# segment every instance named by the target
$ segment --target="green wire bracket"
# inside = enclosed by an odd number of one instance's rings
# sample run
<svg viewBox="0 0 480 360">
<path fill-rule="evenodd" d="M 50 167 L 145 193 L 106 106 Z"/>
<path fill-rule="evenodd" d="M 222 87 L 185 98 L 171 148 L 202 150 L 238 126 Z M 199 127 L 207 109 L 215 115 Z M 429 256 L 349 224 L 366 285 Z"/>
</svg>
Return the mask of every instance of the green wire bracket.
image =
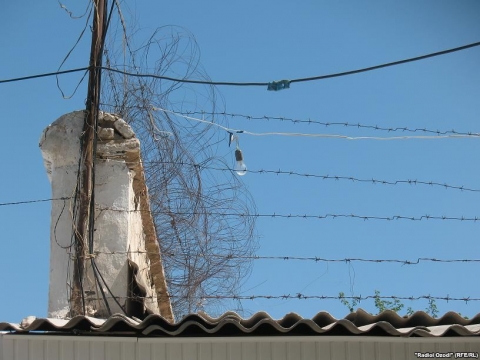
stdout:
<svg viewBox="0 0 480 360">
<path fill-rule="evenodd" d="M 280 81 L 274 81 L 270 83 L 268 83 L 268 87 L 267 90 L 270 91 L 277 91 L 290 88 L 290 81 L 288 80 L 282 80 Z"/>
</svg>

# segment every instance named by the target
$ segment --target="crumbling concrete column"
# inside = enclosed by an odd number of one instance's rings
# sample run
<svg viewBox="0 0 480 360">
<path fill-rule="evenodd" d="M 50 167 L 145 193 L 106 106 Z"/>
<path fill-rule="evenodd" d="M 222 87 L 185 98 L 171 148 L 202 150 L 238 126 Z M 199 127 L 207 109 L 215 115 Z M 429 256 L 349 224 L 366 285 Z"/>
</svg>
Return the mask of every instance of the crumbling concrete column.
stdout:
<svg viewBox="0 0 480 360">
<path fill-rule="evenodd" d="M 153 222 L 151 216 L 140 153 L 140 145 L 129 125 L 114 115 L 101 113 L 99 121 L 98 141 L 95 170 L 95 210 L 94 247 L 85 260 L 85 273 L 83 277 L 83 292 L 87 316 L 106 317 L 110 314 L 103 298 L 106 297 L 111 313 L 126 313 L 131 316 L 140 316 L 147 313 L 159 313 L 172 322 L 173 317 Z M 52 201 L 49 305 L 48 309 L 49 317 L 66 318 L 70 311 L 70 295 L 73 277 L 74 241 L 75 224 L 73 220 L 79 201 L 75 196 L 79 178 L 80 139 L 84 121 L 84 111 L 76 111 L 61 117 L 45 129 L 40 140 L 40 146 L 48 176 L 52 186 L 52 199 L 66 199 Z M 91 259 L 95 262 L 98 272 L 94 272 Z"/>
</svg>

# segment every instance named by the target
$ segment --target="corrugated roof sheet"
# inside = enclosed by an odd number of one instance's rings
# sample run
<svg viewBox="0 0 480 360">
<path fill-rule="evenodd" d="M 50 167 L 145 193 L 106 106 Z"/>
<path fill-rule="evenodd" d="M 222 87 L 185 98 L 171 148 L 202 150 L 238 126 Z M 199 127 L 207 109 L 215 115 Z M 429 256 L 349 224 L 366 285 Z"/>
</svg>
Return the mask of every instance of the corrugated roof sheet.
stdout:
<svg viewBox="0 0 480 360">
<path fill-rule="evenodd" d="M 164 336 L 185 337 L 200 336 L 269 336 L 274 335 L 317 336 L 321 335 L 380 336 L 406 337 L 413 336 L 429 337 L 468 336 L 480 336 L 480 313 L 471 319 L 466 319 L 454 312 L 449 312 L 440 318 L 433 318 L 423 312 L 417 312 L 408 317 L 402 317 L 392 311 L 386 311 L 378 315 L 372 315 L 362 310 L 358 310 L 343 319 L 336 319 L 326 312 L 320 312 L 311 319 L 306 319 L 294 313 L 288 314 L 281 319 L 275 320 L 264 312 L 258 312 L 248 319 L 244 319 L 234 312 L 228 312 L 217 318 L 211 317 L 203 313 L 188 315 L 175 324 L 171 324 L 159 315 L 150 315 L 142 321 L 117 314 L 107 319 L 99 319 L 86 316 L 78 316 L 68 320 L 58 319 L 42 319 L 28 318 L 19 324 L 2 322 L 0 326 L 0 331 L 29 332 L 51 332 L 69 334 L 105 335 Z"/>
</svg>

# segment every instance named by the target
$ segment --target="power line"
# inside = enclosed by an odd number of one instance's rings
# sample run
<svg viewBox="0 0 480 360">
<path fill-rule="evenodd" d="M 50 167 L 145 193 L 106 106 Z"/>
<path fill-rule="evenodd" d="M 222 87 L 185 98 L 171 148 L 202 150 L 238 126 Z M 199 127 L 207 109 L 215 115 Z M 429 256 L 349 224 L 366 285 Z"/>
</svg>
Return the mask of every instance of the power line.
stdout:
<svg viewBox="0 0 480 360">
<path fill-rule="evenodd" d="M 375 70 L 382 68 L 399 65 L 402 64 L 417 61 L 450 53 L 459 51 L 478 46 L 480 45 L 480 42 L 476 42 L 470 44 L 450 49 L 415 57 L 402 60 L 374 66 L 360 69 L 327 75 L 312 77 L 296 79 L 290 81 L 290 83 L 311 81 L 343 76 L 349 75 Z"/>
<path fill-rule="evenodd" d="M 313 81 L 356 74 L 358 73 L 370 71 L 416 61 L 460 51 L 475 47 L 480 45 L 480 42 L 475 42 L 470 44 L 450 49 L 424 55 L 420 56 L 392 62 L 359 69 L 343 72 L 311 77 L 288 80 L 282 80 L 285 82 L 291 83 Z M 269 86 L 277 82 L 231 82 L 211 81 L 184 79 L 175 78 L 152 74 L 147 74 L 133 73 L 117 69 L 102 66 L 100 69 L 118 73 L 124 75 L 136 77 L 153 78 L 177 82 L 197 84 L 225 86 Z M 67 70 L 62 72 L 58 72 L 36 75 L 4 80 L 0 80 L 0 84 L 2 83 L 25 80 L 48 76 L 52 76 L 71 72 L 82 71 L 89 69 L 89 67 L 84 67 L 86 68 Z"/>
<path fill-rule="evenodd" d="M 409 135 L 405 136 L 383 137 L 361 136 L 355 137 L 337 134 L 300 133 L 286 132 L 268 132 L 260 133 L 243 130 L 229 128 L 213 122 L 193 117 L 169 110 L 160 108 L 153 107 L 152 109 L 156 111 L 161 111 L 191 120 L 214 126 L 224 130 L 229 133 L 243 134 L 255 136 L 288 136 L 299 137 L 322 138 L 326 138 L 350 140 L 379 140 L 383 141 L 394 140 L 422 139 L 427 140 L 434 140 L 450 138 L 480 138 L 480 134 L 471 134 L 467 135 L 455 134 L 438 135 L 434 136 L 426 135 L 419 135 L 413 136 Z"/>
<path fill-rule="evenodd" d="M 470 44 L 450 49 L 415 57 L 383 64 L 360 69 L 325 75 L 289 80 L 281 80 L 288 85 L 286 87 L 291 83 L 313 81 L 356 74 L 358 73 L 370 71 L 416 61 L 447 54 L 478 46 L 480 45 L 480 42 L 475 42 Z M 207 81 L 200 80 L 180 79 L 150 74 L 137 74 L 110 68 L 103 68 L 103 69 L 119 73 L 125 75 L 139 77 L 147 77 L 160 79 L 178 82 L 222 86 L 222 85 L 233 86 L 268 86 L 274 85 L 278 82 L 229 82 Z"/>
<path fill-rule="evenodd" d="M 12 202 L 0 203 L 0 206 L 19 205 L 22 204 L 26 204 L 44 202 L 62 200 L 67 200 L 72 198 L 70 197 L 62 197 L 60 198 L 56 198 L 42 199 L 32 200 L 22 201 Z"/>
<path fill-rule="evenodd" d="M 102 70 L 110 71 L 113 72 L 128 76 L 143 78 L 152 78 L 156 79 L 172 81 L 172 82 L 187 83 L 199 84 L 206 85 L 216 85 L 239 86 L 266 86 L 270 83 L 266 82 L 222 82 L 214 81 L 198 80 L 175 78 L 165 76 L 153 74 L 149 74 L 133 73 L 113 68 L 107 67 L 102 67 Z"/>
<path fill-rule="evenodd" d="M 371 125 L 358 123 L 342 122 L 326 122 L 308 119 L 299 119 L 276 116 L 255 116 L 242 114 L 238 113 L 216 112 L 194 111 L 190 112 L 182 112 L 183 115 L 200 115 L 223 116 L 243 118 L 250 120 L 264 120 L 269 121 L 271 120 L 283 122 L 291 122 L 295 124 L 299 123 L 320 125 L 326 127 L 335 126 L 367 129 L 390 132 L 404 132 L 415 133 L 420 132 L 438 135 L 443 135 L 452 134 L 459 135 L 480 136 L 480 133 L 476 132 L 460 132 L 453 129 L 451 130 L 436 130 L 424 128 L 393 127 L 384 127 L 376 125 Z"/>
<path fill-rule="evenodd" d="M 68 52 L 60 64 L 57 71 L 59 71 L 75 49 L 83 37 L 86 30 L 88 28 L 89 22 L 93 12 L 93 2 L 89 2 L 85 14 L 77 18 L 80 18 L 89 13 L 84 26 L 77 39 L 75 43 L 72 47 Z M 83 76 L 78 83 L 71 95 L 66 96 L 60 85 L 59 79 L 57 74 L 56 76 L 56 81 L 57 87 L 61 93 L 64 99 L 69 99 L 73 97 L 88 73 L 88 70 L 86 70 Z M 71 12 L 59 1 L 60 6 L 68 13 L 69 13 L 70 17 L 75 18 Z"/>
<path fill-rule="evenodd" d="M 48 73 L 34 75 L 22 77 L 9 79 L 0 80 L 0 84 L 4 83 L 21 81 L 26 80 L 45 77 L 60 75 L 64 74 L 77 72 L 89 70 L 91 68 L 89 67 L 81 67 L 83 68 L 78 68 L 74 69 L 66 70 L 59 71 Z"/>
</svg>

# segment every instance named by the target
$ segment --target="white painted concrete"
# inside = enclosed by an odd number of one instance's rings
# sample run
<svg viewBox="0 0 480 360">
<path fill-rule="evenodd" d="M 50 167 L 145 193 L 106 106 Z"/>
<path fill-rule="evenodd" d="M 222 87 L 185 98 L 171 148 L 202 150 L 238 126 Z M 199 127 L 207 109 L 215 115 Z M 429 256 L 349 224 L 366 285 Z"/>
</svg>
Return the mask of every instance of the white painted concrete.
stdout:
<svg viewBox="0 0 480 360">
<path fill-rule="evenodd" d="M 80 135 L 82 130 L 83 116 L 83 111 L 64 115 L 44 130 L 40 140 L 40 146 L 48 176 L 52 186 L 52 198 L 71 197 L 75 190 L 77 179 L 77 173 L 80 145 Z M 69 310 L 67 288 L 68 278 L 71 278 L 72 268 L 69 263 L 69 247 L 72 241 L 72 224 L 70 212 L 70 202 L 52 201 L 50 259 L 49 316 L 65 318 Z"/>
<path fill-rule="evenodd" d="M 158 313 L 158 308 L 155 288 L 151 284 L 151 277 L 148 257 L 145 253 L 145 239 L 142 221 L 138 206 L 133 184 L 135 173 L 126 161 L 126 154 L 136 153 L 139 162 L 139 142 L 134 136 L 132 129 L 123 121 L 118 127 L 131 138 L 125 139 L 120 133 L 115 133 L 115 140 L 99 140 L 97 155 L 95 170 L 95 230 L 93 256 L 98 267 L 113 295 L 118 298 L 120 305 L 124 306 L 128 295 L 128 258 L 138 267 L 137 281 L 147 291 L 145 306 L 152 312 Z M 61 117 L 44 130 L 40 140 L 40 146 L 49 178 L 52 185 L 52 198 L 70 197 L 74 195 L 77 183 L 78 167 L 80 152 L 80 141 L 84 120 L 84 111 L 77 111 Z M 69 301 L 73 264 L 72 258 L 74 251 L 72 214 L 74 210 L 74 200 L 52 201 L 50 250 L 50 279 L 48 317 L 63 318 L 67 317 L 70 309 Z M 103 317 L 109 316 L 105 307 L 99 299 L 101 295 L 96 285 L 90 263 L 87 259 L 84 289 L 86 301 L 90 316 Z M 113 313 L 122 312 L 105 286 L 102 287 L 109 298 L 109 305 Z M 103 127 L 114 129 L 115 123 L 110 114 L 106 114 L 107 121 L 103 121 Z M 126 254 L 130 251 L 137 251 L 141 253 Z"/>
</svg>

